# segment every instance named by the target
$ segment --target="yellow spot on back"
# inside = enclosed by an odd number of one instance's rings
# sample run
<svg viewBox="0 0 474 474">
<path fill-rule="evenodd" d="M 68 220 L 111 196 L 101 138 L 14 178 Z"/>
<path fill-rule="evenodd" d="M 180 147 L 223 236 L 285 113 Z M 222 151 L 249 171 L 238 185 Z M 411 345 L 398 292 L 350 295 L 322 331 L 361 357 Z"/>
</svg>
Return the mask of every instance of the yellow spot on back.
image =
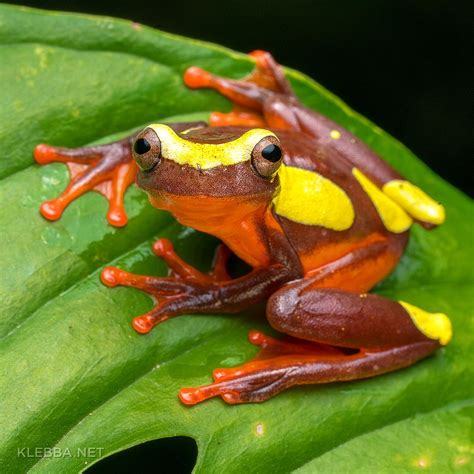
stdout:
<svg viewBox="0 0 474 474">
<path fill-rule="evenodd" d="M 391 199 L 397 203 L 413 217 L 418 220 L 438 225 L 443 223 L 445 219 L 445 211 L 443 206 L 436 202 L 422 190 L 408 181 L 402 180 L 391 180 L 383 186 L 383 192 L 388 195 Z"/>
<path fill-rule="evenodd" d="M 153 124 L 148 127 L 155 131 L 160 139 L 162 156 L 181 165 L 189 165 L 197 169 L 210 169 L 219 166 L 224 166 L 233 165 L 250 160 L 252 151 L 256 144 L 262 139 L 269 136 L 275 136 L 272 132 L 262 129 L 253 129 L 245 133 L 235 140 L 220 144 L 196 143 L 187 140 L 179 136 L 168 126 L 161 124 Z"/>
<path fill-rule="evenodd" d="M 427 337 L 431 339 L 438 340 L 443 345 L 447 345 L 450 341 L 452 337 L 452 327 L 451 322 L 447 315 L 443 313 L 430 313 L 406 302 L 400 301 L 399 302 L 404 308 L 407 311 L 416 327 Z"/>
<path fill-rule="evenodd" d="M 278 173 L 281 187 L 280 193 L 273 200 L 277 214 L 296 222 L 308 225 L 319 225 L 334 230 L 340 231 L 348 229 L 353 224 L 355 216 L 353 205 L 345 191 L 328 179 L 315 172 L 293 167 L 282 165 Z"/>
<path fill-rule="evenodd" d="M 394 233 L 400 233 L 409 229 L 413 221 L 409 215 L 396 203 L 379 189 L 375 184 L 358 169 L 354 167 L 353 174 L 369 197 L 374 205 L 386 229 Z"/>
<path fill-rule="evenodd" d="M 330 133 L 330 137 L 335 140 L 336 140 L 340 139 L 341 135 L 341 133 L 337 130 L 332 130 Z"/>
</svg>

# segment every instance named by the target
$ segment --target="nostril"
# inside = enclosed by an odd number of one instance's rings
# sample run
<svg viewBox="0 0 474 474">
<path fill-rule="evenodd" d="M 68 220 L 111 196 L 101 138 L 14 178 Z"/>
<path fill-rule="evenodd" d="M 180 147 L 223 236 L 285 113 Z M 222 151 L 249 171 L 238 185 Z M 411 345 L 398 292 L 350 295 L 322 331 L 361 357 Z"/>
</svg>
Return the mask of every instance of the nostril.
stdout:
<svg viewBox="0 0 474 474">
<path fill-rule="evenodd" d="M 135 142 L 134 146 L 134 150 L 138 155 L 142 155 L 150 151 L 151 147 L 150 143 L 144 138 L 138 138 Z"/>
</svg>

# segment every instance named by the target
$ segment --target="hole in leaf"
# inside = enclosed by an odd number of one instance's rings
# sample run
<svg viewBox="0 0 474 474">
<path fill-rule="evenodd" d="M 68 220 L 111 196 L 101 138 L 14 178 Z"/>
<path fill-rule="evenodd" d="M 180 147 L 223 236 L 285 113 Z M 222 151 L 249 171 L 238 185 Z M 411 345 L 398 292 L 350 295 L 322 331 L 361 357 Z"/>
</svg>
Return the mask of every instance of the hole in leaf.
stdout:
<svg viewBox="0 0 474 474">
<path fill-rule="evenodd" d="M 175 474 L 188 474 L 192 472 L 197 458 L 197 446 L 195 440 L 189 437 L 181 436 L 154 440 L 135 446 L 107 457 L 95 464 L 85 471 L 88 474 L 106 474 L 110 473 L 119 474 L 127 474 L 135 472 L 139 472 L 142 474 L 166 472 L 172 472 Z"/>
</svg>

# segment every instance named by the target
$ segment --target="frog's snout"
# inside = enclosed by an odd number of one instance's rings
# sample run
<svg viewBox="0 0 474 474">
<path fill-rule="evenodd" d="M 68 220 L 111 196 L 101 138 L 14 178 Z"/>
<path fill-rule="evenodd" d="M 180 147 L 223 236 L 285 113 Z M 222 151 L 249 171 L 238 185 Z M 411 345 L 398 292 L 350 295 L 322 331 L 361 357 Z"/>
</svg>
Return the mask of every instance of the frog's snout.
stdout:
<svg viewBox="0 0 474 474">
<path fill-rule="evenodd" d="M 147 128 L 139 133 L 132 144 L 132 151 L 133 157 L 139 167 L 143 171 L 150 171 L 160 162 L 161 148 L 161 143 L 155 131 L 150 128 Z"/>
</svg>

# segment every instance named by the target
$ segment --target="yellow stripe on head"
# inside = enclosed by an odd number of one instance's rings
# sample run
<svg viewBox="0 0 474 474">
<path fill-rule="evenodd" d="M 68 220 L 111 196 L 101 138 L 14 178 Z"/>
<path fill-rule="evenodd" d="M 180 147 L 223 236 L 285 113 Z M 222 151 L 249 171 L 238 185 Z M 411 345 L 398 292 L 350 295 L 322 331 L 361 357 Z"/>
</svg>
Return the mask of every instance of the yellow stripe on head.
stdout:
<svg viewBox="0 0 474 474">
<path fill-rule="evenodd" d="M 224 143 L 197 143 L 184 139 L 177 134 L 168 126 L 161 124 L 152 124 L 147 127 L 153 129 L 161 141 L 161 153 L 164 158 L 171 160 L 181 165 L 188 165 L 198 169 L 209 169 L 221 166 L 233 165 L 250 160 L 253 148 L 262 139 L 269 136 L 275 136 L 275 134 L 267 130 L 261 129 L 253 129 L 246 132 L 237 139 Z"/>
</svg>

